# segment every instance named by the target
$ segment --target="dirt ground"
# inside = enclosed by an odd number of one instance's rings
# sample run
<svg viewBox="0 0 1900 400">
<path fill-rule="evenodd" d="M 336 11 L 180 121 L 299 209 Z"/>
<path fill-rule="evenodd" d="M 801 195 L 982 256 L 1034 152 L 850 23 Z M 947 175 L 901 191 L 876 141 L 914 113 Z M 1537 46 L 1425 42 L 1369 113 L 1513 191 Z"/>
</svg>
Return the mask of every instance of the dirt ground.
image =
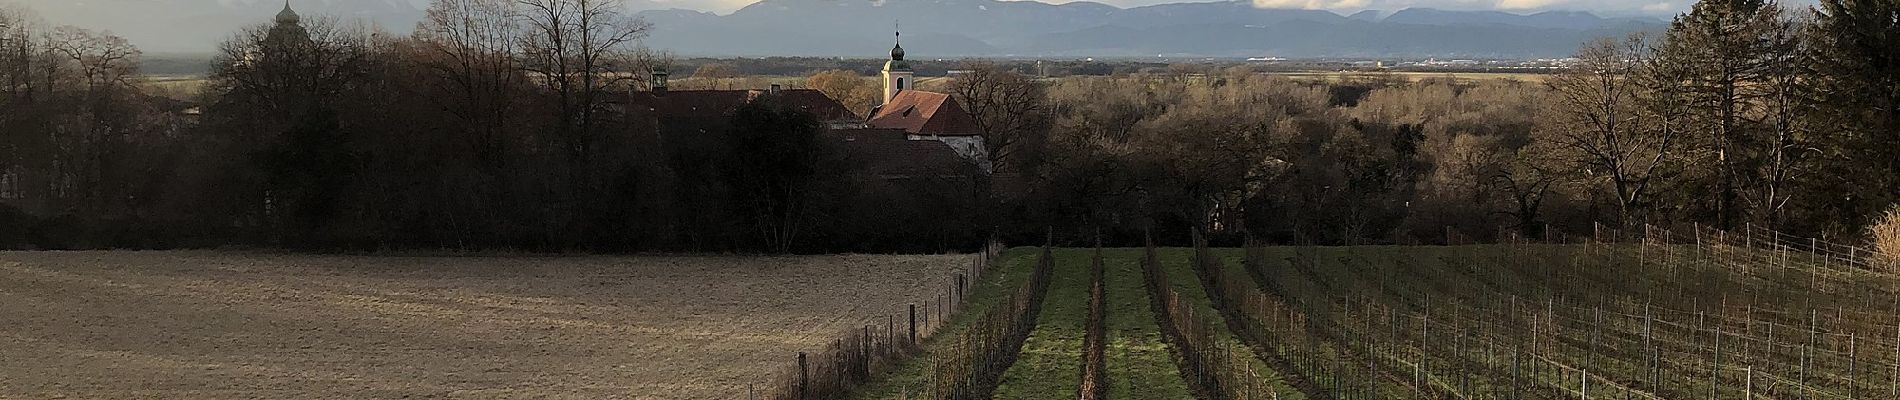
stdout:
<svg viewBox="0 0 1900 400">
<path fill-rule="evenodd" d="M 792 361 L 798 350 L 814 351 L 841 329 L 862 325 L 871 316 L 895 315 L 906 303 L 932 300 L 973 256 L 659 257 L 362 257 L 209 252 L 0 252 L 0 398 L 529 398 L 744 399 L 747 383 L 760 383 Z"/>
</svg>

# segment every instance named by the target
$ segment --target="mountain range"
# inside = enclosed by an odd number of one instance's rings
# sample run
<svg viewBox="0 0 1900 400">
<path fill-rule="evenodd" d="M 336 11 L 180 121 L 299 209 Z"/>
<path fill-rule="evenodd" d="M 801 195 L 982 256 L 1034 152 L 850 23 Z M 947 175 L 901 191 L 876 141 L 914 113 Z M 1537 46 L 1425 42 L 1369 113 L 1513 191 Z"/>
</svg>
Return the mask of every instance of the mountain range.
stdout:
<svg viewBox="0 0 1900 400">
<path fill-rule="evenodd" d="M 683 56 L 828 56 L 858 58 L 882 57 L 893 41 L 893 31 L 901 27 L 904 46 L 916 58 L 983 56 L 1054 57 L 1254 57 L 1404 57 L 1537 58 L 1566 56 L 1590 38 L 1666 28 L 1666 22 L 1653 18 L 1606 18 L 1580 11 L 1550 11 L 1531 14 L 1410 8 L 1394 12 L 1368 11 L 1345 15 L 1323 10 L 1258 8 L 1248 1 L 1178 3 L 1126 8 L 1085 1 L 1056 4 L 1028 1 L 970 0 L 763 0 L 727 14 L 664 8 L 650 0 L 635 0 L 627 6 L 655 26 L 645 44 Z M 98 0 L 36 7 L 51 22 L 114 30 L 151 52 L 205 52 L 242 26 L 266 22 L 283 4 L 275 0 Z M 300 13 L 367 21 L 397 32 L 408 32 L 421 17 L 428 0 L 295 0 Z"/>
<path fill-rule="evenodd" d="M 1559 57 L 1571 54 L 1584 42 L 1592 38 L 1667 27 L 1661 20 L 1638 18 L 1602 18 L 1586 12 L 1555 11 L 1524 15 L 1491 11 L 1454 11 L 1420 8 L 1407 9 L 1388 14 L 1372 11 L 1347 16 L 1323 10 L 1257 8 L 1247 1 L 1181 3 L 1125 8 L 1090 2 L 1075 2 L 1058 5 L 1028 1 L 966 0 L 763 0 L 725 16 L 679 9 L 641 12 L 656 27 L 648 42 L 652 46 L 718 55 L 803 55 L 865 57 L 890 46 L 893 22 L 901 26 L 907 50 L 923 57 L 993 56 L 1332 57 L 1440 57 L 1507 58 Z"/>
</svg>

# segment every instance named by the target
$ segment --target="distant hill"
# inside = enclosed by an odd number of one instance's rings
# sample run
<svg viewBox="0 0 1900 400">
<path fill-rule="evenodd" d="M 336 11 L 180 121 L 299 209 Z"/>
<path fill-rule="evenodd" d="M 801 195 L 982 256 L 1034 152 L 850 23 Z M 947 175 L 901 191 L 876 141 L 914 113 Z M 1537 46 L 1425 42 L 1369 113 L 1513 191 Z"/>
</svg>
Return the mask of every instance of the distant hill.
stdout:
<svg viewBox="0 0 1900 400">
<path fill-rule="evenodd" d="M 1569 11 L 1552 11 L 1523 15 L 1492 11 L 1450 11 L 1427 8 L 1412 8 L 1397 12 L 1380 20 L 1387 23 L 1450 26 L 1473 26 L 1494 25 L 1551 29 L 1588 30 L 1634 26 L 1660 25 L 1661 21 L 1644 19 L 1630 18 L 1606 19 L 1587 12 Z"/>
<path fill-rule="evenodd" d="M 1181 3 L 1125 8 L 1085 1 L 1057 5 L 1032 1 L 964 0 L 763 0 L 726 15 L 679 9 L 659 9 L 664 2 L 629 0 L 628 7 L 655 25 L 647 44 L 685 56 L 805 56 L 878 57 L 891 46 L 893 23 L 901 23 L 906 45 L 916 57 L 1010 56 L 1411 57 L 1517 58 L 1566 56 L 1588 39 L 1638 30 L 1659 30 L 1667 26 L 1660 19 L 1604 18 L 1585 12 L 1552 11 L 1526 15 L 1491 11 L 1457 11 L 1417 8 L 1389 12 L 1367 11 L 1347 16 L 1323 10 L 1263 9 L 1244 1 Z M 208 52 L 242 26 L 265 23 L 283 4 L 281 0 L 111 0 L 41 2 L 12 0 L 40 11 L 49 21 L 115 31 L 150 52 Z M 294 0 L 298 10 L 307 16 L 328 15 L 371 23 L 396 32 L 409 32 L 421 18 L 428 0 Z"/>
<path fill-rule="evenodd" d="M 901 20 L 906 47 L 919 57 L 1004 56 L 1410 57 L 1520 58 L 1568 56 L 1587 39 L 1667 27 L 1661 19 L 1603 18 L 1584 12 L 1546 12 L 1526 15 L 1488 11 L 1455 11 L 1415 8 L 1389 14 L 1371 10 L 1347 16 L 1321 10 L 1260 9 L 1245 1 L 1164 4 L 1124 9 L 1094 2 L 1076 2 L 1057 5 L 1025 1 L 971 0 L 764 0 L 725 16 L 680 10 L 642 12 L 656 26 L 648 44 L 684 54 L 735 56 L 782 55 L 872 57 L 891 44 L 891 23 Z"/>
</svg>

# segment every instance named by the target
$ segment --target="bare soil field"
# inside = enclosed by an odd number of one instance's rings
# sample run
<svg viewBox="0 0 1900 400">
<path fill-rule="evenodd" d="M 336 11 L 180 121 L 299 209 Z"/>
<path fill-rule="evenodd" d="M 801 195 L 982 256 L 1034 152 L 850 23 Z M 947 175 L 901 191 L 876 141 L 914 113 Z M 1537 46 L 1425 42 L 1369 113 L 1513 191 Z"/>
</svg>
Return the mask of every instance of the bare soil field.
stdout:
<svg viewBox="0 0 1900 400">
<path fill-rule="evenodd" d="M 744 398 L 746 383 L 763 383 L 802 350 L 814 351 L 840 331 L 936 296 L 974 256 L 650 257 L 392 257 L 297 255 L 220 252 L 0 252 L 0 398 L 554 398 L 719 399 Z"/>
</svg>

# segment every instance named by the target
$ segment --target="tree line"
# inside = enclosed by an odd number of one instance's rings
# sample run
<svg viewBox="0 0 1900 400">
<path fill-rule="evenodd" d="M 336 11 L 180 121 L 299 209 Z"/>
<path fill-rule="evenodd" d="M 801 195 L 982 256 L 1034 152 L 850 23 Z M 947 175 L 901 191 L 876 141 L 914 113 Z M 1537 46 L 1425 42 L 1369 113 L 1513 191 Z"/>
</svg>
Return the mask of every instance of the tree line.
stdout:
<svg viewBox="0 0 1900 400">
<path fill-rule="evenodd" d="M 1701 224 L 1727 229 L 1755 226 L 1833 238 L 1856 239 L 1900 198 L 1900 46 L 1900 3 L 1889 0 L 1830 0 L 1799 10 L 1763 0 L 1707 0 L 1678 17 L 1666 32 L 1600 39 L 1582 46 L 1572 67 L 1537 81 L 1421 79 L 1375 74 L 1343 75 L 1325 82 L 1298 81 L 1259 74 L 1245 66 L 1207 72 L 1207 76 L 1170 74 L 1065 79 L 1048 84 L 1051 125 L 1034 200 L 1017 204 L 1015 220 L 1071 227 L 1083 235 L 1101 226 L 1130 243 L 1149 227 L 1185 237 L 1185 229 L 1200 228 L 1234 244 L 1247 235 L 1286 243 L 1442 243 L 1449 236 L 1486 240 L 1505 234 L 1539 238 L 1564 232 L 1588 233 L 1594 224 Z"/>
<path fill-rule="evenodd" d="M 74 28 L 48 28 L 23 7 L 6 9 L 0 74 L 0 171 L 6 171 L 0 206 L 0 248 L 182 248 L 234 245 L 320 250 L 435 249 L 561 251 L 938 251 L 972 245 L 984 235 L 961 221 L 972 212 L 969 193 L 881 185 L 852 177 L 863 169 L 814 115 L 770 99 L 752 102 L 722 117 L 670 129 L 700 133 L 660 138 L 654 117 L 625 103 L 629 90 L 646 90 L 649 70 L 667 68 L 670 59 L 638 46 L 650 26 L 601 0 L 435 0 L 412 34 L 399 34 L 322 17 L 260 24 L 235 33 L 219 47 L 204 93 L 186 102 L 154 96 L 138 84 L 139 52 L 120 37 Z"/>
<path fill-rule="evenodd" d="M 48 26 L 20 7 L 0 13 L 0 198 L 0 246 L 36 248 L 270 246 L 321 249 L 431 248 L 626 251 L 934 251 L 975 246 L 991 232 L 1028 241 L 1052 227 L 1131 245 L 1147 230 L 1164 239 L 1198 228 L 1222 242 L 1248 236 L 1285 243 L 1414 243 L 1589 231 L 1593 223 L 1754 225 L 1830 237 L 1855 237 L 1900 197 L 1900 25 L 1893 0 L 1828 0 L 1808 9 L 1755 0 L 1703 0 L 1665 32 L 1596 41 L 1581 47 L 1574 68 L 1535 80 L 1464 81 L 1356 73 L 1315 81 L 1274 76 L 1244 66 L 1219 70 L 1189 65 L 1095 77 L 1041 78 L 1034 63 L 972 63 L 942 86 L 976 117 L 998 173 L 969 182 L 932 184 L 926 189 L 852 177 L 863 165 L 809 113 L 765 100 L 703 125 L 693 140 L 664 140 L 653 122 L 613 100 L 650 84 L 642 71 L 683 67 L 638 45 L 650 26 L 599 0 L 435 0 L 413 33 L 399 34 L 322 18 L 249 28 L 222 44 L 205 92 L 188 103 L 159 97 L 137 84 L 140 52 L 110 33 Z M 805 82 L 865 114 L 877 95 L 864 71 L 826 71 Z M 732 79 L 727 67 L 714 67 L 705 78 Z"/>
</svg>

